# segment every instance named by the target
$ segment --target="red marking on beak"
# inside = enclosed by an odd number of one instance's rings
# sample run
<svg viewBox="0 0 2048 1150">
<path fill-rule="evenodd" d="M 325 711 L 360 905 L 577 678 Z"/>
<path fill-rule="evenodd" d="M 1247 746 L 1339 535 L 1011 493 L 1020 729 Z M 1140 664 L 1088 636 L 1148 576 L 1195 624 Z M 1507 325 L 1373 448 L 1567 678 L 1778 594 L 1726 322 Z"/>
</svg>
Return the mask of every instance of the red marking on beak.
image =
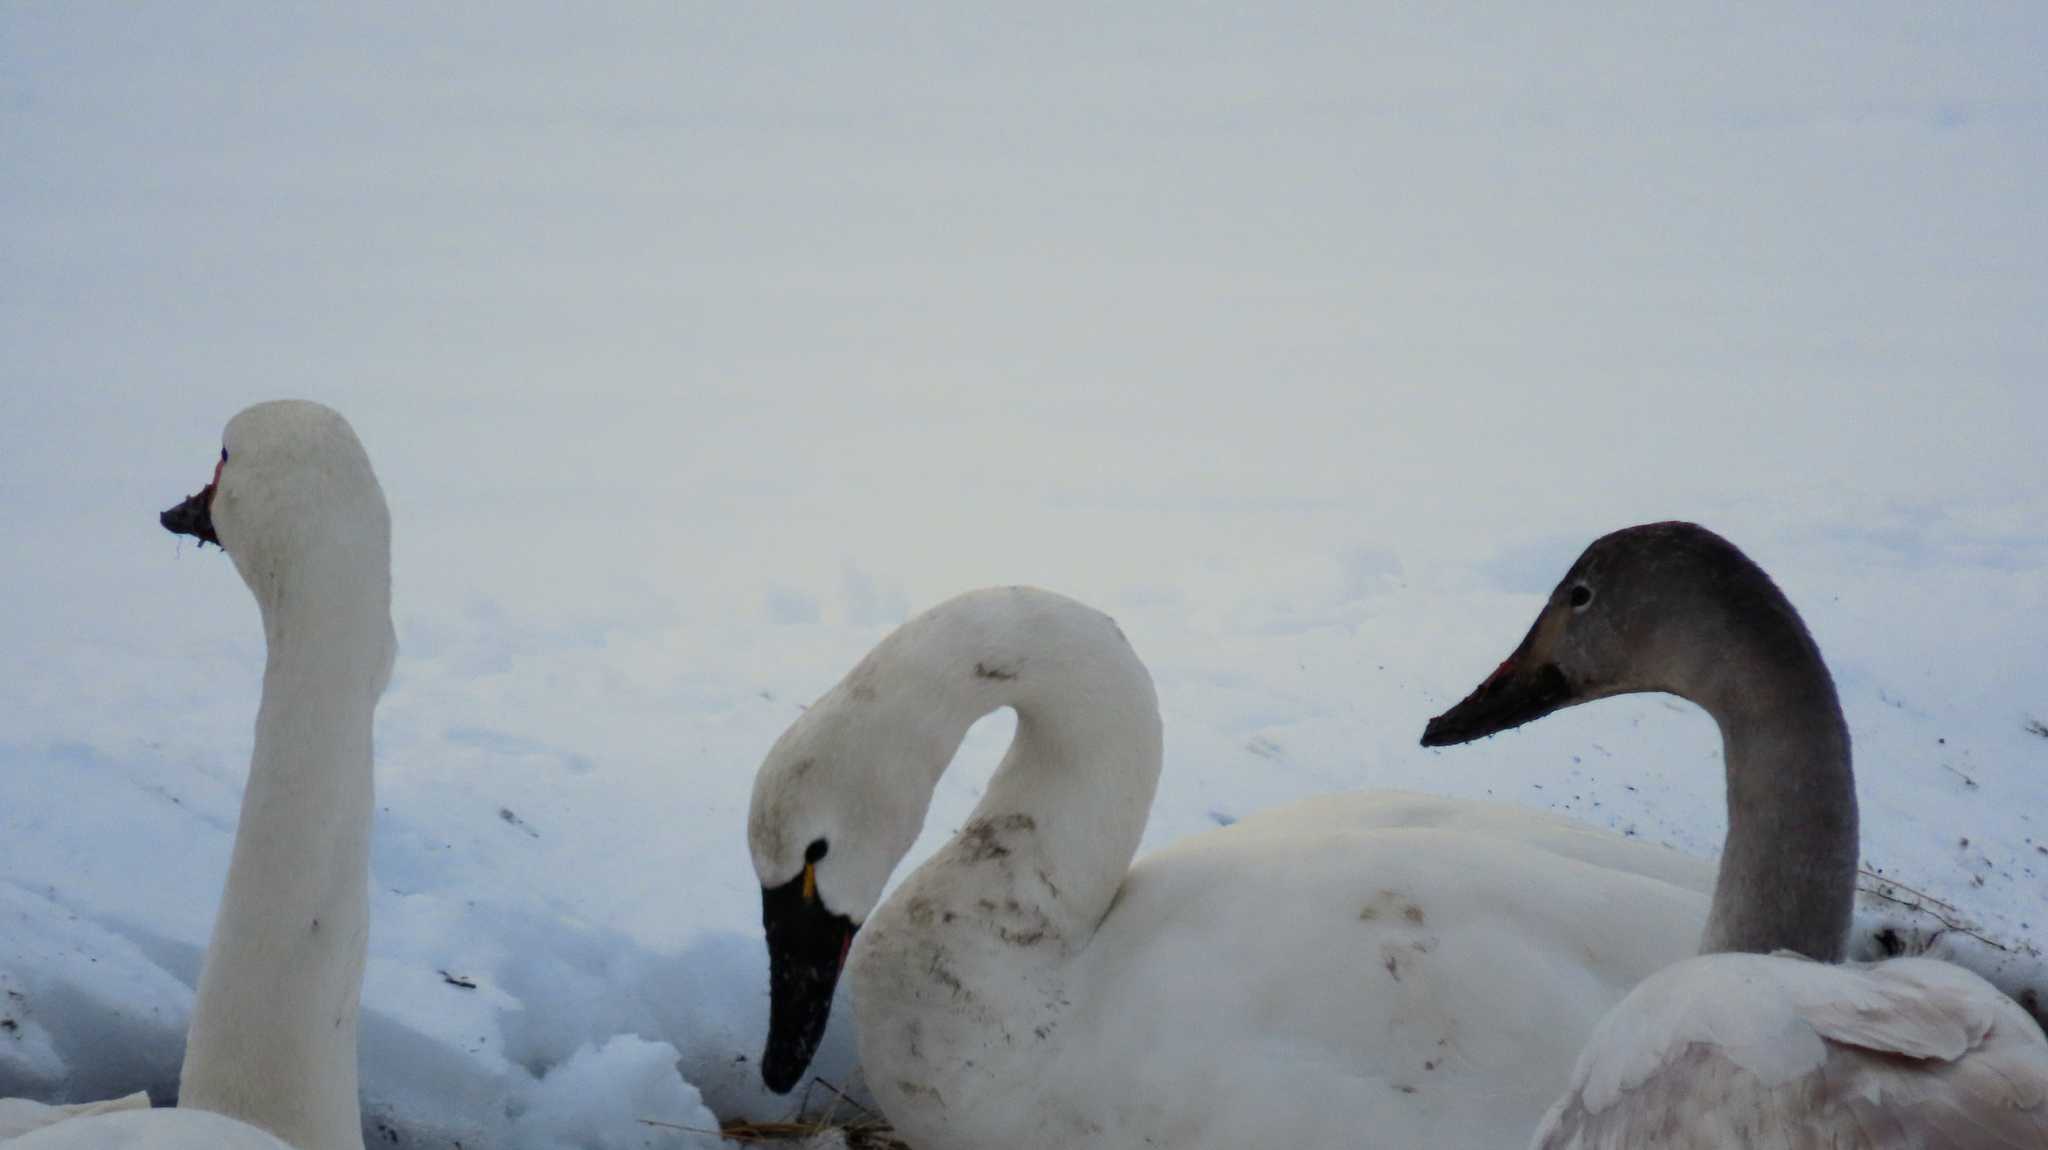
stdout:
<svg viewBox="0 0 2048 1150">
<path fill-rule="evenodd" d="M 854 936 L 853 932 L 849 931 L 844 940 L 841 949 L 838 961 L 838 966 L 842 971 L 846 962 Z"/>
</svg>

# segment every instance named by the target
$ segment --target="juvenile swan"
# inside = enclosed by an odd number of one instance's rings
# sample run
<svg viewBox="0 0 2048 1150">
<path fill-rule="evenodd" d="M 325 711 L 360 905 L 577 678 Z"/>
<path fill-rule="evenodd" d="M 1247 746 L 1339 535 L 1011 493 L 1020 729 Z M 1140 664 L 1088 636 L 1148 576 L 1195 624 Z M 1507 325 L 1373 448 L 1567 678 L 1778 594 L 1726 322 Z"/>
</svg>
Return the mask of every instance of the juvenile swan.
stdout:
<svg viewBox="0 0 2048 1150">
<path fill-rule="evenodd" d="M 356 1026 L 367 933 L 368 846 L 372 805 L 372 714 L 390 674 L 396 647 L 390 618 L 389 521 L 384 498 L 361 445 L 342 416 L 313 402 L 283 401 L 252 406 L 229 422 L 214 482 L 161 517 L 165 528 L 219 544 L 232 559 L 261 609 L 268 651 L 251 765 L 223 898 L 202 970 L 181 1076 L 179 1110 L 133 1109 L 77 1116 L 52 1111 L 53 1123 L 8 1143 L 9 1150 L 56 1150 L 130 1146 L 166 1150 L 363 1150 L 357 1092 Z"/>
<path fill-rule="evenodd" d="M 1519 648 L 1472 695 L 1428 724 L 1424 745 L 1461 743 L 1529 722 L 1562 708 L 1625 692 L 1664 691 L 1695 701 L 1716 719 L 1723 735 L 1729 829 L 1708 921 L 1696 956 L 1648 979 L 1602 1022 L 1535 1138 L 1540 1147 L 1639 1147 L 2026 1148 L 2048 1147 L 2048 1045 L 2031 1017 L 1993 986 L 1959 967 L 1925 958 L 1840 966 L 1858 868 L 1858 824 L 1848 736 L 1831 678 L 1800 617 L 1764 572 L 1727 541 L 1694 524 L 1663 523 L 1624 529 L 1592 543 L 1559 584 Z"/>
<path fill-rule="evenodd" d="M 904 624 L 807 711 L 770 751 L 757 776 L 748 828 L 770 958 L 772 1009 L 762 1076 L 778 1092 L 798 1082 L 821 1036 L 842 965 L 849 967 L 866 1080 L 890 1121 L 919 1150 L 1287 1146 L 1501 1146 L 1527 1138 L 1597 1020 L 1643 977 L 1685 955 L 1704 918 L 1711 868 L 1674 853 L 1515 808 L 1396 794 L 1331 796 L 1248 818 L 1132 862 L 1161 771 L 1161 722 L 1151 679 L 1110 618 L 1050 592 L 1010 587 L 964 594 Z M 886 881 L 919 832 L 935 785 L 975 720 L 1002 706 L 1017 712 L 1016 737 L 971 818 L 877 908 Z"/>
</svg>

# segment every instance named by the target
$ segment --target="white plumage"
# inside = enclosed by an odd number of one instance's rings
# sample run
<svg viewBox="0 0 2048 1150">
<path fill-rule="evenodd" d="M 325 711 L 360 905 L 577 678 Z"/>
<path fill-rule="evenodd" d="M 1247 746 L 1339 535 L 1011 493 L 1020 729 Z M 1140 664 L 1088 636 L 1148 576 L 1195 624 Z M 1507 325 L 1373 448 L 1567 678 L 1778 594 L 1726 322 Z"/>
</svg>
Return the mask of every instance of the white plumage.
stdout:
<svg viewBox="0 0 2048 1150">
<path fill-rule="evenodd" d="M 372 809 L 372 715 L 390 675 L 395 648 L 390 618 L 389 514 L 367 456 L 344 418 L 317 403 L 282 401 L 252 406 L 229 423 L 215 483 L 164 516 L 164 526 L 222 544 L 262 609 L 268 653 L 253 755 L 225 889 L 200 978 L 181 1074 L 178 1110 L 149 1110 L 144 1096 L 78 1107 L 15 1105 L 0 1118 L 41 1127 L 7 1144 L 10 1150 L 146 1146 L 156 1150 L 361 1150 L 356 1031 L 367 935 L 368 844 Z"/>
<path fill-rule="evenodd" d="M 1653 1145 L 1680 1150 L 1743 1146 L 1868 1150 L 1931 1147 L 2036 1150 L 2048 1145 L 2048 1045 L 2027 1013 L 1971 972 L 1930 959 L 1899 959 L 1872 966 L 1819 964 L 1794 955 L 1715 954 L 1690 959 L 1650 978 L 1601 1023 L 1573 1074 L 1569 1093 L 1547 1116 L 1536 1145 L 1557 1150 L 1616 1150 Z"/>
<path fill-rule="evenodd" d="M 814 967 L 775 952 L 785 914 L 862 922 L 849 962 L 865 1078 L 893 1125 L 920 1150 L 1172 1146 L 1493 1147 L 1523 1143 L 1557 1093 L 1594 1023 L 1643 977 L 1687 955 L 1704 922 L 1712 867 L 1670 851 L 1522 809 L 1404 794 L 1336 795 L 1260 814 L 1132 861 L 1161 765 L 1161 728 L 1151 680 L 1108 617 L 1042 590 L 1002 589 L 964 595 L 907 623 L 805 713 L 770 753 L 758 776 L 749 832 L 769 926 L 779 1013 L 829 998 L 838 947 L 820 944 Z M 916 836 L 934 785 L 974 720 L 1002 705 L 1018 712 L 1017 738 L 962 831 L 875 906 L 890 873 Z M 772 1033 L 767 1065 L 777 1063 L 784 1036 Z"/>
</svg>

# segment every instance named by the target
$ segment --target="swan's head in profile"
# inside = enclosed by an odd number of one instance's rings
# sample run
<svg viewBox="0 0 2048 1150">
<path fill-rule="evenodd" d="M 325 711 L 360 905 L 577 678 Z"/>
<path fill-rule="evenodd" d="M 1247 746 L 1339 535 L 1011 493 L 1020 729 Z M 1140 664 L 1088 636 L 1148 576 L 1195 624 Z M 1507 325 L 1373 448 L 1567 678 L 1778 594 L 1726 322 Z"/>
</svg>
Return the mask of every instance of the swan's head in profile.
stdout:
<svg viewBox="0 0 2048 1150">
<path fill-rule="evenodd" d="M 833 994 L 857 929 L 879 902 L 892 870 L 916 839 L 929 803 L 929 782 L 951 753 L 939 735 L 898 704 L 905 692 L 889 690 L 870 662 L 864 663 L 808 709 L 771 749 L 756 776 L 748 824 L 749 848 L 762 891 L 763 924 L 770 960 L 771 990 L 770 1032 L 761 1067 L 764 1082 L 777 1093 L 791 1090 L 809 1064 L 828 1022 Z"/>
<path fill-rule="evenodd" d="M 1467 742 L 1516 727 L 1572 705 L 1629 692 L 1666 691 L 1697 699 L 1711 696 L 1740 661 L 1730 658 L 1738 643 L 1748 647 L 1759 633 L 1810 643 L 1794 616 L 1792 628 L 1757 628 L 1757 618 L 1791 611 L 1763 571 L 1723 538 L 1693 523 L 1665 522 L 1626 528 L 1598 539 L 1585 550 L 1554 589 L 1524 640 L 1498 669 L 1457 705 L 1429 722 L 1421 743 L 1429 747 Z"/>
<path fill-rule="evenodd" d="M 371 591 L 388 630 L 389 513 L 367 454 L 347 421 L 334 410 L 310 401 L 282 400 L 251 405 L 228 422 L 211 483 L 159 516 L 164 528 L 224 548 L 266 613 L 284 610 L 286 602 L 310 599 L 293 594 L 315 578 Z M 331 611 L 341 597 L 319 596 Z"/>
</svg>

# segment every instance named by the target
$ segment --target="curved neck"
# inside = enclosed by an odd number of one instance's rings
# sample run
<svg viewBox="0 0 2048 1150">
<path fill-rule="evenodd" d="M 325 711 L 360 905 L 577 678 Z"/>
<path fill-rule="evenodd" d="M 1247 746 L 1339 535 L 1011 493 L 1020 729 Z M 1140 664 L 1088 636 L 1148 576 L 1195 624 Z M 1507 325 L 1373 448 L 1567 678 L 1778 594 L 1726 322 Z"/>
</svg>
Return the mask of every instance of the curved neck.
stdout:
<svg viewBox="0 0 2048 1150">
<path fill-rule="evenodd" d="M 264 1128 L 302 1150 L 358 1150 L 362 1145 L 357 1090 L 357 1010 L 366 948 L 368 859 L 372 803 L 372 715 L 391 657 L 388 574 L 364 571 L 359 563 L 319 576 L 319 593 L 263 606 L 268 651 L 254 749 L 224 895 L 203 967 L 181 1077 L 179 1105 L 219 1112 Z"/>
<path fill-rule="evenodd" d="M 1794 616 L 1783 621 L 1797 631 L 1719 650 L 1712 686 L 1696 694 L 1682 691 L 1706 708 L 1719 724 L 1724 743 L 1728 832 L 1701 952 L 1792 950 L 1823 962 L 1841 961 L 1853 908 L 1858 852 L 1858 815 L 1848 735 L 1833 682 L 1812 640 Z"/>
<path fill-rule="evenodd" d="M 1142 836 L 1162 765 L 1162 727 L 1151 677 L 1111 619 L 1070 600 L 1022 588 L 967 595 L 927 620 L 914 661 L 934 674 L 908 677 L 903 685 L 922 699 L 914 705 L 944 708 L 937 745 L 942 752 L 924 783 L 927 797 L 974 721 L 1006 705 L 1018 714 L 1014 740 L 962 831 L 924 867 L 972 873 L 1004 888 L 1003 912 L 1022 917 L 1024 935 L 1042 927 L 1075 947 L 1090 937 L 1119 890 Z"/>
</svg>

